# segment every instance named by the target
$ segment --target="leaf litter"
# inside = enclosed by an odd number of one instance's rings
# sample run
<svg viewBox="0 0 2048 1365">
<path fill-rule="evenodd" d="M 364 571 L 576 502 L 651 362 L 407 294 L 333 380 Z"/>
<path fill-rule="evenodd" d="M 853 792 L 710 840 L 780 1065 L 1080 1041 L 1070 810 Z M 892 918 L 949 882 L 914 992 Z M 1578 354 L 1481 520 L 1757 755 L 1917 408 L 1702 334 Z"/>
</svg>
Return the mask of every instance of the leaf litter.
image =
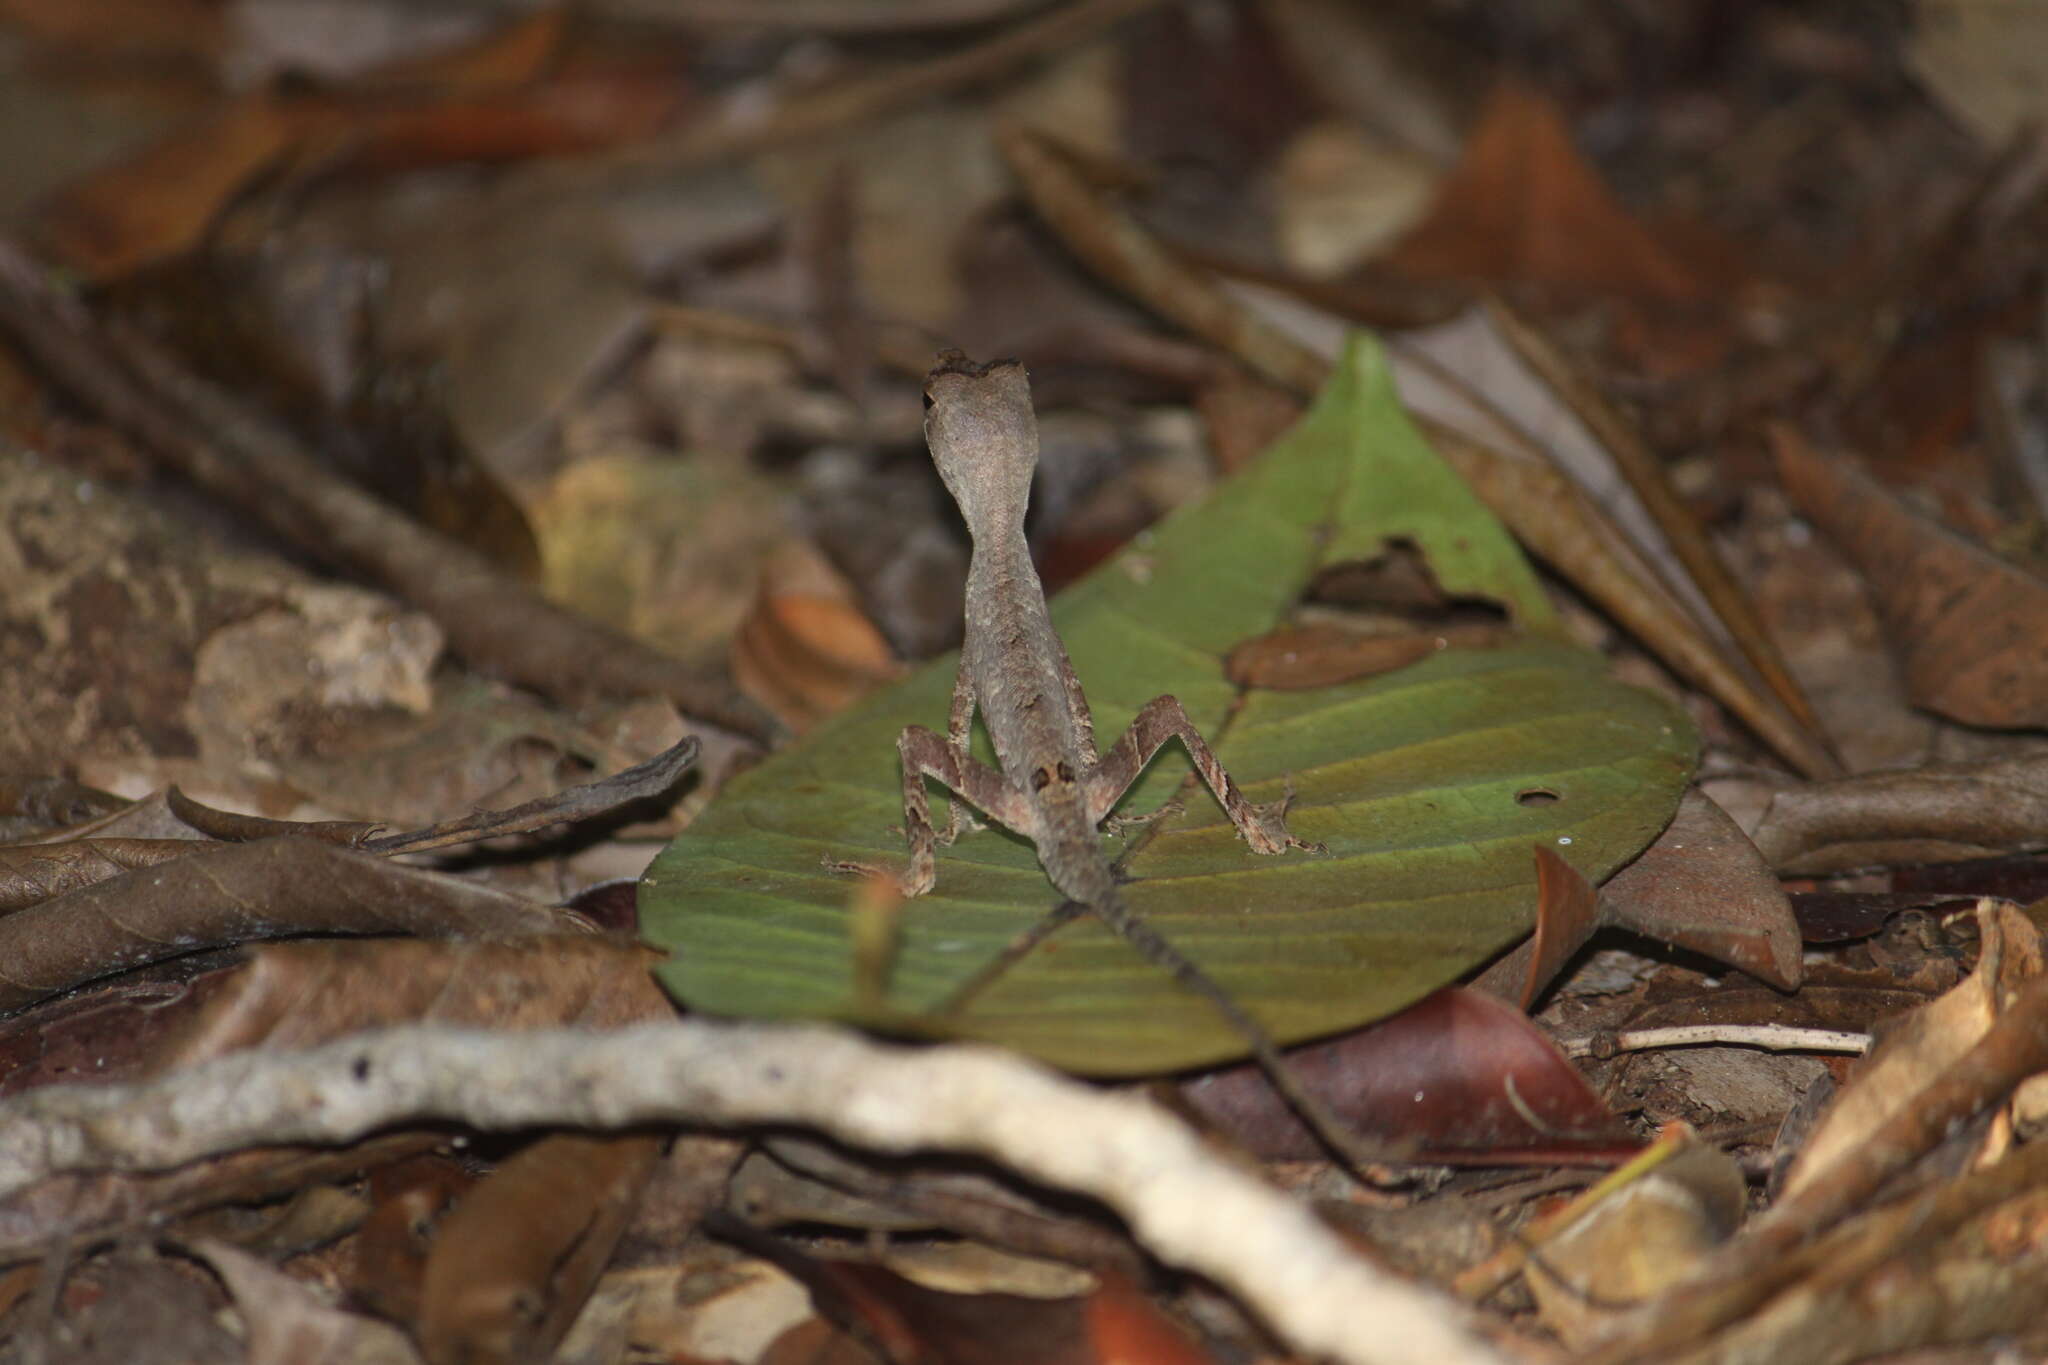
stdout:
<svg viewBox="0 0 2048 1365">
<path fill-rule="evenodd" d="M 9 838 L 5 1129 L 37 1095 L 284 1055 L 367 1028 L 609 1028 L 674 1017 L 650 965 L 559 904 L 764 810 L 749 790 L 841 803 L 824 843 L 890 850 L 890 811 L 801 787 L 780 721 L 883 790 L 890 738 L 861 734 L 855 695 L 945 648 L 963 559 L 912 434 L 928 336 L 1030 364 L 1050 433 L 1035 538 L 1059 581 L 1140 539 L 1065 604 L 1083 679 L 1115 702 L 1214 692 L 1228 743 L 1279 717 L 1315 735 L 1253 767 L 1357 843 L 1316 876 L 1245 878 L 1211 928 L 1144 906 L 1198 954 L 1243 954 L 1236 992 L 1303 1039 L 1362 1125 L 1403 1137 L 1415 1162 L 1351 1185 L 1298 1153 L 1252 1077 L 1178 1075 L 1189 1092 L 1238 1085 L 1259 1120 L 1217 1130 L 1429 1286 L 1450 1286 L 1536 1210 L 1664 1133 L 1712 1176 L 1646 1170 L 1595 1192 L 1476 1319 L 1429 1299 L 1444 1358 L 1833 1360 L 2038 1331 L 2034 918 L 2039 699 L 2025 615 L 2040 552 L 2039 159 L 1928 57 L 1931 42 L 1837 15 L 1738 19 L 1702 45 L 1679 8 L 1637 17 L 1624 42 L 1594 13 L 1548 17 L 1540 64 L 1465 26 L 1263 0 L 1187 15 L 1134 0 L 898 7 L 880 38 L 846 9 L 735 37 L 729 7 L 694 2 L 635 35 L 555 12 L 320 54 L 327 84 L 164 86 L 107 152 L 66 146 L 65 73 L 114 32 L 204 68 L 225 50 L 210 18 L 165 36 L 156 17 L 23 32 L 73 46 L 24 82 L 15 126 L 46 178 L 0 188 L 44 255 L 6 258 L 6 463 L 0 788 Z M 1034 1310 L 1007 1302 L 1032 1276 L 969 1255 L 981 1243 L 1127 1272 L 1138 1245 L 1094 1207 L 915 1156 L 803 1155 L 780 1133 L 777 1185 L 734 1184 L 729 1213 L 799 1230 L 817 1303 L 871 1343 L 855 1347 L 759 1259 L 700 1239 L 746 1139 L 607 1132 L 585 1112 L 565 1130 L 490 1137 L 454 1110 L 336 1150 L 236 1144 L 185 1168 L 57 1173 L 0 1205 L 0 1330 L 195 1345 L 232 1298 L 254 1353 L 391 1350 L 393 1359 L 628 1358 L 628 1341 L 728 1361 L 939 1348 L 966 1358 L 1180 1359 L 1148 1326 L 1163 1306 L 1213 1359 L 1275 1349 L 1216 1288 L 1100 1281 Z M 1429 353 L 1487 413 L 1421 433 L 1555 579 L 1450 583 L 1450 614 L 1287 588 L 1241 622 L 1227 604 L 1274 572 L 1246 533 L 1265 449 L 1323 388 L 1346 320 L 1406 331 L 1495 292 L 1525 353 L 1602 439 L 1577 443 L 1469 347 Z M 1231 1050 L 1167 981 L 1140 982 L 1085 922 L 1041 935 L 950 1021 L 925 1009 L 1049 908 L 1020 848 L 982 831 L 951 849 L 945 880 L 989 879 L 980 934 L 935 972 L 950 905 L 794 905 L 778 872 L 747 972 L 723 975 L 718 897 L 663 885 L 664 975 L 690 1006 L 775 1014 L 764 966 L 814 983 L 801 1012 L 1017 1041 L 1087 1069 L 1152 1073 Z M 1487 666 L 1591 646 L 1700 734 L 1703 779 L 1612 846 L 1570 824 L 1589 790 L 1557 767 L 1515 773 L 1492 873 L 1498 918 L 1393 992 L 1347 922 L 1258 932 L 1320 896 L 1443 895 L 1458 861 L 1355 861 L 1387 825 L 1384 793 L 1355 809 L 1331 769 L 1403 751 L 1331 695 L 1440 700 L 1513 673 L 1521 705 L 1464 717 L 1503 742 L 1539 726 L 1530 694 L 1599 675 Z M 1350 1359 L 1413 1359 L 1392 1318 L 1321 1336 L 1297 1241 L 1230 1288 L 1289 1343 Z M 1204 806 L 1117 834 L 1134 889 L 1215 880 Z M 680 805 L 527 804 L 649 758 L 694 732 L 701 772 Z M 1631 458 L 1687 549 L 1674 556 L 1604 507 L 1615 473 L 1528 459 L 1555 441 Z M 1218 468 L 1243 470 L 1192 556 L 1148 521 L 1202 496 Z M 1192 662 L 1144 652 L 1177 596 L 1210 616 Z M 276 325 L 218 346 L 199 299 Z M 558 498 L 594 470 L 639 470 L 626 497 Z M 151 465 L 164 457 L 234 513 L 166 494 Z M 1082 605 L 1107 582 L 1127 609 L 1093 644 Z M 271 1268 L 353 1291 L 341 1307 L 293 1298 Z M 1881 76 L 1908 60 L 1970 125 Z M 1376 528 L 1333 558 L 1397 557 L 1405 531 Z M 1213 1254 L 1144 1222 L 1148 1250 L 1179 1265 Z M 79 299 L 37 275 L 63 262 L 113 286 Z M 1659 53 L 1669 78 L 1645 95 L 1614 62 Z M 366 843 L 375 823 L 421 831 L 401 862 Z M 537 568 L 606 625 L 533 598 Z M 945 703 L 910 675 L 905 716 L 930 725 Z M 818 557 L 794 591 L 752 561 Z M 1460 764 L 1453 725 L 1408 767 Z M 1881 1038 L 1865 1061 L 1817 1051 L 1821 1038 Z M 943 1298 L 894 1278 L 936 1261 Z M 106 1250 L 150 1225 L 165 1253 Z M 264 949 L 252 936 L 371 933 Z M 1260 988 L 1294 954 L 1315 979 Z M 1467 546 L 1421 549 L 1440 576 Z"/>
</svg>

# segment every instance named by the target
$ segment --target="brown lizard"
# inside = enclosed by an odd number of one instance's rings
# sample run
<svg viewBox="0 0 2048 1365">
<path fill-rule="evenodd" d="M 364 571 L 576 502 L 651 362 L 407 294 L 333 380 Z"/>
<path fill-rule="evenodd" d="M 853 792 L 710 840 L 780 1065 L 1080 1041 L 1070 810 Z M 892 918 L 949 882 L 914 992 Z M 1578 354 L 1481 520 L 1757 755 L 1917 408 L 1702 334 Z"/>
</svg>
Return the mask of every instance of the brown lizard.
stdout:
<svg viewBox="0 0 2048 1365">
<path fill-rule="evenodd" d="M 936 848 L 957 838 L 964 820 L 961 800 L 1032 841 L 1048 880 L 1077 906 L 1094 914 L 1147 959 L 1215 1007 L 1245 1039 L 1272 1083 L 1329 1146 L 1355 1166 L 1389 1156 L 1370 1148 L 1296 1083 L 1269 1034 L 1211 978 L 1128 907 L 1096 829 L 1165 743 L 1180 738 L 1198 772 L 1254 853 L 1277 854 L 1292 848 L 1320 851 L 1289 833 L 1284 820 L 1286 801 L 1257 805 L 1244 797 L 1176 699 L 1166 694 L 1147 703 L 1107 753 L 1098 753 L 1087 699 L 1050 617 L 1024 534 L 1025 513 L 1038 456 L 1038 436 L 1026 371 L 1014 360 L 976 364 L 958 351 L 947 351 L 927 378 L 925 431 L 940 477 L 960 508 L 973 543 L 965 596 L 965 636 L 945 737 L 921 726 L 908 726 L 899 737 L 909 866 L 898 882 L 905 897 L 921 896 L 936 883 Z M 978 707 L 998 758 L 1000 772 L 970 755 L 968 737 Z M 935 829 L 924 784 L 934 776 L 953 793 L 945 832 Z"/>
</svg>

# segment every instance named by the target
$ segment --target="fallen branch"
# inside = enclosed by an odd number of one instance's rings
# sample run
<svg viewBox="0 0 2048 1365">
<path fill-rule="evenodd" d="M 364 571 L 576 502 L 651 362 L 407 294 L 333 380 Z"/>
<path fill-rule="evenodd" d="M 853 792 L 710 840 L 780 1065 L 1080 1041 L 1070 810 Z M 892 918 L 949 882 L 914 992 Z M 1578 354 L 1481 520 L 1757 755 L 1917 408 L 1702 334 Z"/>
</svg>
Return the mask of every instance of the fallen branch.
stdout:
<svg viewBox="0 0 2048 1365">
<path fill-rule="evenodd" d="M 1352 1364 L 1496 1362 L 1499 1358 L 1467 1329 L 1462 1307 L 1374 1268 L 1294 1200 L 1214 1154 L 1184 1124 L 1142 1098 L 1090 1089 L 1006 1053 L 974 1047 L 909 1048 L 876 1044 L 824 1026 L 774 1027 L 683 1021 L 602 1033 L 571 1030 L 514 1033 L 427 1027 L 382 1030 L 302 1053 L 241 1052 L 140 1086 L 55 1086 L 0 1104 L 0 1199 L 9 1199 L 52 1175 L 83 1170 L 162 1169 L 260 1144 L 341 1143 L 402 1121 L 449 1120 L 493 1130 L 562 1126 L 610 1129 L 651 1123 L 808 1125 L 853 1144 L 894 1153 L 939 1149 L 979 1153 L 1044 1183 L 1091 1195 L 1119 1213 L 1155 1254 L 1225 1285 L 1301 1351 Z"/>
<path fill-rule="evenodd" d="M 295 437 L 199 376 L 135 328 L 103 322 L 18 247 L 0 239 L 0 332 L 10 337 L 75 401 L 134 438 L 162 464 L 296 546 L 381 586 L 437 620 L 457 653 L 477 667 L 572 704 L 606 697 L 664 696 L 690 717 L 764 743 L 775 728 L 765 715 L 735 692 L 729 680 L 684 663 L 598 620 L 557 604 L 502 572 L 480 553 L 423 525 L 338 476 Z"/>
</svg>

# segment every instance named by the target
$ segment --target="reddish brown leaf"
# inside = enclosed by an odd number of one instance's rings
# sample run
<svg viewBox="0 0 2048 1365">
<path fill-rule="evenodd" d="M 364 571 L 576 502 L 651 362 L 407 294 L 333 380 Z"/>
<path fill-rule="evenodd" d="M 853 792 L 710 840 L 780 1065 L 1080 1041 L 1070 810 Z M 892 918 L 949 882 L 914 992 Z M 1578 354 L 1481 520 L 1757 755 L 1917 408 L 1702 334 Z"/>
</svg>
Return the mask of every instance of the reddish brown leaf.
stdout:
<svg viewBox="0 0 2048 1365">
<path fill-rule="evenodd" d="M 1531 936 L 1529 969 L 1519 996 L 1518 1004 L 1525 1013 L 1533 1007 L 1534 1001 L 1591 936 L 1604 918 L 1599 896 L 1589 881 L 1550 847 L 1538 844 L 1534 849 L 1538 882 L 1538 902 L 1534 929 Z"/>
<path fill-rule="evenodd" d="M 733 672 L 741 688 L 787 726 L 800 733 L 901 672 L 891 649 L 866 616 L 851 601 L 805 593 L 769 593 L 765 584 L 733 643 Z"/>
<path fill-rule="evenodd" d="M 442 1222 L 429 1254 L 422 1289 L 418 1338 L 429 1365 L 513 1365 L 551 1358 L 602 1272 L 661 1153 L 664 1137 L 555 1135 L 522 1150 L 472 1190 Z"/>
<path fill-rule="evenodd" d="M 92 281 L 106 281 L 193 250 L 225 208 L 256 179 L 299 158 L 372 169 L 567 154 L 644 138 L 673 119 L 686 98 L 677 53 L 640 53 L 626 62 L 558 62 L 564 23 L 562 11 L 543 11 L 472 46 L 393 66 L 363 78 L 341 93 L 280 94 L 265 89 L 234 99 L 207 118 L 154 144 L 132 158 L 69 185 L 42 207 L 33 232 L 49 255 Z"/>
<path fill-rule="evenodd" d="M 642 140 L 671 123 L 688 102 L 677 70 L 645 63 L 628 66 L 585 65 L 551 75 L 542 85 L 489 97 L 473 97 L 415 108 L 357 108 L 351 127 L 362 139 L 347 158 L 352 170 L 379 172 L 464 162 L 499 163 L 543 156 L 565 156 Z"/>
<path fill-rule="evenodd" d="M 278 165 L 331 117 L 327 113 L 259 90 L 229 103 L 212 116 L 157 143 L 137 155 L 66 187 L 41 207 L 31 232 L 55 260 L 91 282 L 108 280 L 187 252 L 198 245 L 224 207 L 255 178 Z"/>
<path fill-rule="evenodd" d="M 1538 891 L 1534 930 L 1528 939 L 1500 958 L 1468 983 L 1470 987 L 1517 1005 L 1524 1013 L 1598 928 L 1609 922 L 1607 908 L 1586 878 L 1548 846 L 1534 846 Z"/>
<path fill-rule="evenodd" d="M 130 974 L 100 989 L 75 994 L 0 1021 L 0 1099 L 44 1085 L 95 1081 L 117 1082 L 141 1079 L 167 1033 L 200 1012 L 207 1000 L 227 987 L 239 968 L 215 968 L 195 975 L 189 963 L 165 963 Z"/>
<path fill-rule="evenodd" d="M 1845 459 L 1823 457 L 1788 427 L 1771 430 L 1780 476 L 1794 501 L 1859 567 L 1874 593 L 1904 671 L 1910 698 L 1917 704 L 1967 724 L 2000 727 L 2048 726 L 2048 584 L 1916 512 Z"/>
<path fill-rule="evenodd" d="M 1102 1365 L 1214 1365 L 1215 1356 L 1197 1346 L 1126 1279 L 1113 1273 L 1104 1273 L 1099 1290 L 1085 1302 L 1085 1321 L 1095 1360 Z"/>
<path fill-rule="evenodd" d="M 1443 184 L 1428 216 L 1393 252 L 1388 264 L 1418 276 L 1498 284 L 1539 283 L 1579 292 L 1681 304 L 1702 302 L 1720 285 L 1669 247 L 1665 238 L 1631 215 L 1577 151 L 1561 111 L 1545 94 L 1505 80 L 1493 92 L 1469 136 L 1460 165 Z"/>
<path fill-rule="evenodd" d="M 1513 627 L 1496 623 L 1469 623 L 1414 633 L 1368 634 L 1329 625 L 1287 626 L 1234 647 L 1225 661 L 1226 676 L 1240 685 L 1278 690 L 1308 690 L 1392 672 L 1448 648 L 1488 648 L 1514 636 Z"/>
<path fill-rule="evenodd" d="M 1415 1145 L 1417 1160 L 1478 1164 L 1527 1162 L 1604 1162 L 1634 1150 L 1637 1144 L 1578 1071 L 1543 1033 L 1515 1008 L 1484 992 L 1457 988 L 1440 991 L 1393 1018 L 1332 1040 L 1288 1051 L 1291 1068 L 1340 1117 L 1370 1137 Z M 1266 1159 L 1307 1159 L 1322 1151 L 1252 1065 L 1208 1073 L 1180 1086 L 1185 1102 L 1252 1151 Z"/>
<path fill-rule="evenodd" d="M 1609 921 L 1662 942 L 1698 951 L 1790 992 L 1801 980 L 1801 936 L 1787 896 L 1754 843 L 1712 800 L 1696 789 L 1687 790 L 1667 830 L 1633 862 L 1612 876 L 1601 889 Z"/>
<path fill-rule="evenodd" d="M 1081 1299 L 1039 1299 L 1004 1293 L 950 1294 L 921 1286 L 888 1269 L 858 1262 L 812 1258 L 785 1244 L 741 1228 L 734 1237 L 803 1282 L 823 1315 L 853 1330 L 854 1340 L 872 1342 L 889 1362 L 944 1362 L 948 1365 L 1212 1365 L 1214 1359 L 1125 1282 L 1110 1274 L 1097 1294 Z M 835 1345 L 821 1359 L 850 1362 L 864 1358 Z"/>
<path fill-rule="evenodd" d="M 370 1183 L 371 1212 L 351 1245 L 352 1272 L 346 1281 L 351 1297 L 380 1316 L 412 1327 L 419 1319 L 422 1287 L 436 1224 L 478 1179 L 449 1157 L 428 1153 L 381 1168 L 372 1175 Z"/>
</svg>

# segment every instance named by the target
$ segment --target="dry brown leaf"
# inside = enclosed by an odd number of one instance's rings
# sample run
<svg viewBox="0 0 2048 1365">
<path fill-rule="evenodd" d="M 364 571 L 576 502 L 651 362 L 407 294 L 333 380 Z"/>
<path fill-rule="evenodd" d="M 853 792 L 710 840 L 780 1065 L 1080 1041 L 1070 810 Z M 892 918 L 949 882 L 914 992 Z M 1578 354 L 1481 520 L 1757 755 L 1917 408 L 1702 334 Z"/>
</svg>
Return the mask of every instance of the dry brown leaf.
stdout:
<svg viewBox="0 0 2048 1365">
<path fill-rule="evenodd" d="M 555 1135 L 522 1150 L 468 1193 L 438 1228 L 425 1270 L 417 1335 L 429 1365 L 514 1365 L 551 1358 L 602 1272 L 664 1147 L 665 1137 Z"/>
<path fill-rule="evenodd" d="M 1884 1035 L 1811 1135 L 1787 1175 L 1783 1189 L 1787 1196 L 1812 1183 L 1845 1153 L 1861 1148 L 1893 1114 L 1911 1106 L 1922 1089 L 1945 1073 L 1982 1038 L 2010 994 L 2043 970 L 2043 947 L 2038 930 L 2017 909 L 1987 901 L 1980 903 L 1981 954 L 1976 970 L 1953 990 L 1904 1018 Z"/>
<path fill-rule="evenodd" d="M 246 1365 L 416 1365 L 419 1357 L 403 1333 L 391 1325 L 361 1314 L 343 1311 L 324 1301 L 309 1284 L 288 1276 L 261 1259 L 220 1241 L 201 1241 L 190 1249 L 217 1272 L 236 1305 L 246 1334 Z"/>
<path fill-rule="evenodd" d="M 224 208 L 245 186 L 292 155 L 307 139 L 332 123 L 332 115 L 262 89 L 231 101 L 211 117 L 170 136 L 129 159 L 69 185 L 42 206 L 30 230 L 54 260 L 91 282 L 106 281 L 196 248 Z"/>
<path fill-rule="evenodd" d="M 0 918 L 0 1009 L 22 1007 L 74 985 L 148 962 L 257 938 L 309 933 L 410 934 L 506 939 L 561 933 L 566 922 L 548 907 L 455 878 L 306 839 L 279 838 L 222 847 L 82 888 Z"/>
<path fill-rule="evenodd" d="M 1283 690 L 1309 690 L 1392 672 L 1449 648 L 1489 648 L 1515 636 L 1512 626 L 1495 623 L 1472 623 L 1402 634 L 1369 634 L 1325 624 L 1285 627 L 1235 646 L 1225 660 L 1225 675 L 1241 686 Z"/>
<path fill-rule="evenodd" d="M 1507 1000 L 1519 1000 L 1525 1009 L 1598 926 L 1620 926 L 1660 942 L 1692 949 L 1785 990 L 1796 990 L 1802 973 L 1800 931 L 1788 899 L 1751 841 L 1713 801 L 1695 788 L 1687 790 L 1670 824 L 1653 844 L 1601 887 L 1596 911 L 1579 908 L 1593 895 L 1583 878 L 1546 847 L 1536 847 L 1540 895 L 1536 932 L 1530 940 L 1494 963 L 1471 984 Z"/>
<path fill-rule="evenodd" d="M 1459 165 L 1441 185 L 1429 214 L 1392 252 L 1384 263 L 1417 275 L 1496 284 L 1538 283 L 1581 292 L 1689 305 L 1707 300 L 1720 285 L 1629 212 L 1576 149 L 1561 110 L 1548 96 L 1512 80 L 1496 85 L 1469 136 Z"/>
<path fill-rule="evenodd" d="M 141 868 L 157 865 L 215 847 L 209 841 L 188 839 L 132 839 L 110 838 L 0 847 L 0 913 L 17 910 Z"/>
<path fill-rule="evenodd" d="M 1710 1249 L 1722 1243 L 1742 1220 L 1747 1191 L 1744 1173 L 1731 1155 L 1710 1145 L 1690 1140 L 1681 1150 L 1636 1180 L 1619 1187 L 1541 1247 L 1541 1255 L 1531 1257 L 1526 1272 L 1543 1320 L 1573 1349 L 1597 1339 L 1618 1310 L 1682 1281 Z"/>
<path fill-rule="evenodd" d="M 1797 990 L 1802 976 L 1802 940 L 1788 897 L 1755 845 L 1720 807 L 1696 788 L 1687 790 L 1667 830 L 1633 862 L 1612 876 L 1601 889 L 1612 922 L 1660 941 L 1701 952 L 1784 990 Z"/>
<path fill-rule="evenodd" d="M 1876 773 L 1782 789 L 1773 796 L 1753 837 L 1760 851 L 1779 875 L 1814 876 L 1867 867 L 1976 859 L 2048 845 L 2048 758 L 2026 757 L 1998 762 L 1926 766 L 1908 771 Z"/>
<path fill-rule="evenodd" d="M 795 593 L 770 593 L 765 585 L 733 640 L 733 673 L 741 689 L 797 734 L 903 672 L 887 643 L 859 607 L 841 598 Z"/>
<path fill-rule="evenodd" d="M 306 1048 L 359 1030 L 421 1020 L 510 1030 L 572 1025 L 603 1029 L 672 1015 L 673 1009 L 650 975 L 651 951 L 601 938 L 564 935 L 517 943 L 448 943 L 407 940 L 280 945 L 259 949 L 230 985 L 212 998 L 196 1020 L 162 1048 L 160 1066 L 167 1071 L 245 1047 Z"/>
<path fill-rule="evenodd" d="M 1771 430 L 1779 473 L 1795 503 L 1856 563 L 1875 594 L 1914 703 L 1966 724 L 1999 727 L 2048 727 L 2048 584 L 1916 512 L 1845 459 L 1820 455 L 1789 427 Z"/>
</svg>

